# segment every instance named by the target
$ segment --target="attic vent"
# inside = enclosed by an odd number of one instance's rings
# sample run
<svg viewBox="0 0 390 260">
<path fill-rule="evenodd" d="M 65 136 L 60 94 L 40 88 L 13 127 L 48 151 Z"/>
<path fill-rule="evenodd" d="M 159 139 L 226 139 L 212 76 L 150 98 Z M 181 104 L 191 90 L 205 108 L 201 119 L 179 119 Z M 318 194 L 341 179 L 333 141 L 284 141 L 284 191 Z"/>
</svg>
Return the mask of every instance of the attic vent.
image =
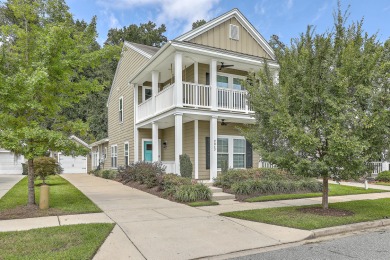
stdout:
<svg viewBox="0 0 390 260">
<path fill-rule="evenodd" d="M 236 25 L 230 24 L 230 32 L 229 37 L 234 40 L 239 40 L 239 27 Z"/>
</svg>

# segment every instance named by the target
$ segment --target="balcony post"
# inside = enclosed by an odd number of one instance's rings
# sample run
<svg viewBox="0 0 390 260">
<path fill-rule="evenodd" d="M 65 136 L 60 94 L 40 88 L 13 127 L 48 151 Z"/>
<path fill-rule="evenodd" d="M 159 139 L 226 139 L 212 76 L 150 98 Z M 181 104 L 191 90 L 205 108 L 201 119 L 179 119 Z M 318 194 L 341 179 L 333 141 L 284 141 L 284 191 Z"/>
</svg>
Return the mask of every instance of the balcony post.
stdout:
<svg viewBox="0 0 390 260">
<path fill-rule="evenodd" d="M 155 115 L 157 113 L 156 108 L 156 95 L 158 94 L 158 90 L 159 72 L 157 71 L 152 71 L 152 110 Z"/>
<path fill-rule="evenodd" d="M 198 68 L 198 62 L 194 62 L 194 82 L 197 86 L 195 88 L 195 105 L 198 106 L 200 105 L 199 92 L 199 86 L 196 84 L 200 83 L 198 81 L 199 77 L 198 73 L 199 75 Z"/>
<path fill-rule="evenodd" d="M 182 135 L 183 135 L 182 126 L 182 113 L 176 113 L 175 116 L 175 173 L 178 175 L 180 175 L 180 156 L 182 153 L 182 144 L 183 140 Z"/>
<path fill-rule="evenodd" d="M 210 181 L 217 177 L 217 135 L 218 137 L 217 128 L 217 121 L 218 117 L 216 116 L 212 116 L 210 122 Z"/>
<path fill-rule="evenodd" d="M 182 107 L 183 105 L 183 93 L 182 74 L 182 53 L 176 52 L 175 55 L 175 86 L 176 90 L 175 91 L 176 95 L 175 102 L 177 107 Z"/>
<path fill-rule="evenodd" d="M 134 123 L 137 123 L 138 121 L 138 84 L 133 84 L 134 92 L 133 90 L 134 95 L 133 99 L 134 109 Z"/>
<path fill-rule="evenodd" d="M 138 162 L 139 160 L 139 154 L 138 150 L 139 152 L 138 137 L 139 139 L 138 134 L 138 127 L 134 126 L 134 162 Z"/>
<path fill-rule="evenodd" d="M 159 151 L 158 134 L 158 123 L 156 122 L 152 122 L 152 161 L 155 162 L 159 161 Z"/>
<path fill-rule="evenodd" d="M 218 110 L 217 95 L 218 97 L 217 90 L 217 60 L 213 59 L 212 59 L 210 63 L 210 80 L 211 100 L 210 105 L 211 103 L 211 110 L 215 110 L 214 111 Z"/>
<path fill-rule="evenodd" d="M 195 179 L 198 179 L 199 177 L 199 172 L 198 161 L 199 156 L 198 151 L 198 147 L 199 141 L 198 143 L 199 130 L 198 126 L 199 124 L 197 119 L 195 120 L 194 121 L 194 169 Z"/>
</svg>

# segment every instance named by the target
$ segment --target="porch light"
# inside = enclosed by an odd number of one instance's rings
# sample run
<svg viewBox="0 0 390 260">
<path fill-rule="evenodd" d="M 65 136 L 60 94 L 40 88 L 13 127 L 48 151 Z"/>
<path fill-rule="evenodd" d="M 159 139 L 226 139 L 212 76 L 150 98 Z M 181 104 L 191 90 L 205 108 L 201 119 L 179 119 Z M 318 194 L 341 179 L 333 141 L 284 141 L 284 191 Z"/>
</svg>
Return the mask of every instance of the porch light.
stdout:
<svg viewBox="0 0 390 260">
<path fill-rule="evenodd" d="M 164 150 L 165 149 L 167 148 L 167 141 L 164 141 L 162 145 Z"/>
</svg>

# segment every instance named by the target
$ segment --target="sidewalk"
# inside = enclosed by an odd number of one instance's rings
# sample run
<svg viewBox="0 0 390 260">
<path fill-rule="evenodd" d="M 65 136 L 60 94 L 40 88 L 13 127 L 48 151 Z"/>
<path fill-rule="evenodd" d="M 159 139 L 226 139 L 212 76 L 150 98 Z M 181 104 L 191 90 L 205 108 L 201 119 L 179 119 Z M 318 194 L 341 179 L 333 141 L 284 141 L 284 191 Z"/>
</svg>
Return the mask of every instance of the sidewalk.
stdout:
<svg viewBox="0 0 390 260">
<path fill-rule="evenodd" d="M 295 229 L 218 216 L 221 212 L 288 206 L 321 204 L 321 198 L 317 198 L 277 201 L 272 202 L 244 203 L 232 200 L 220 201 L 221 205 L 215 206 L 195 208 L 169 201 L 112 181 L 86 175 L 64 175 L 65 178 L 78 188 L 93 201 L 113 220 L 118 224 L 117 228 L 100 249 L 94 259 L 104 259 L 108 257 L 114 257 L 120 259 L 128 259 L 128 255 L 135 259 L 190 259 L 227 254 L 234 252 L 283 244 L 300 241 L 310 237 L 317 236 L 315 232 Z M 330 197 L 330 202 L 334 202 L 367 199 L 390 198 L 390 192 L 383 193 Z"/>
</svg>

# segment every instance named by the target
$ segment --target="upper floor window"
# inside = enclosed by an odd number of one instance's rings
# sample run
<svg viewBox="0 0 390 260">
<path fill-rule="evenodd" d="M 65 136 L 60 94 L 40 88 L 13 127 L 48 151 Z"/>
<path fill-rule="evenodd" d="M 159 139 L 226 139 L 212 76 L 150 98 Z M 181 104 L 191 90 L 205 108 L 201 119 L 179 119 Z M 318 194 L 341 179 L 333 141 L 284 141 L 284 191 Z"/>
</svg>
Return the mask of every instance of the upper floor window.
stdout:
<svg viewBox="0 0 390 260">
<path fill-rule="evenodd" d="M 119 100 L 119 122 L 123 122 L 123 97 L 120 97 Z"/>
<path fill-rule="evenodd" d="M 238 90 L 244 90 L 244 88 L 241 82 L 245 78 L 237 75 L 227 74 L 218 74 L 217 77 L 217 87 L 222 88 L 226 88 Z"/>
<path fill-rule="evenodd" d="M 147 100 L 152 97 L 152 87 L 144 86 L 142 86 L 142 102 L 146 101 Z"/>
</svg>

